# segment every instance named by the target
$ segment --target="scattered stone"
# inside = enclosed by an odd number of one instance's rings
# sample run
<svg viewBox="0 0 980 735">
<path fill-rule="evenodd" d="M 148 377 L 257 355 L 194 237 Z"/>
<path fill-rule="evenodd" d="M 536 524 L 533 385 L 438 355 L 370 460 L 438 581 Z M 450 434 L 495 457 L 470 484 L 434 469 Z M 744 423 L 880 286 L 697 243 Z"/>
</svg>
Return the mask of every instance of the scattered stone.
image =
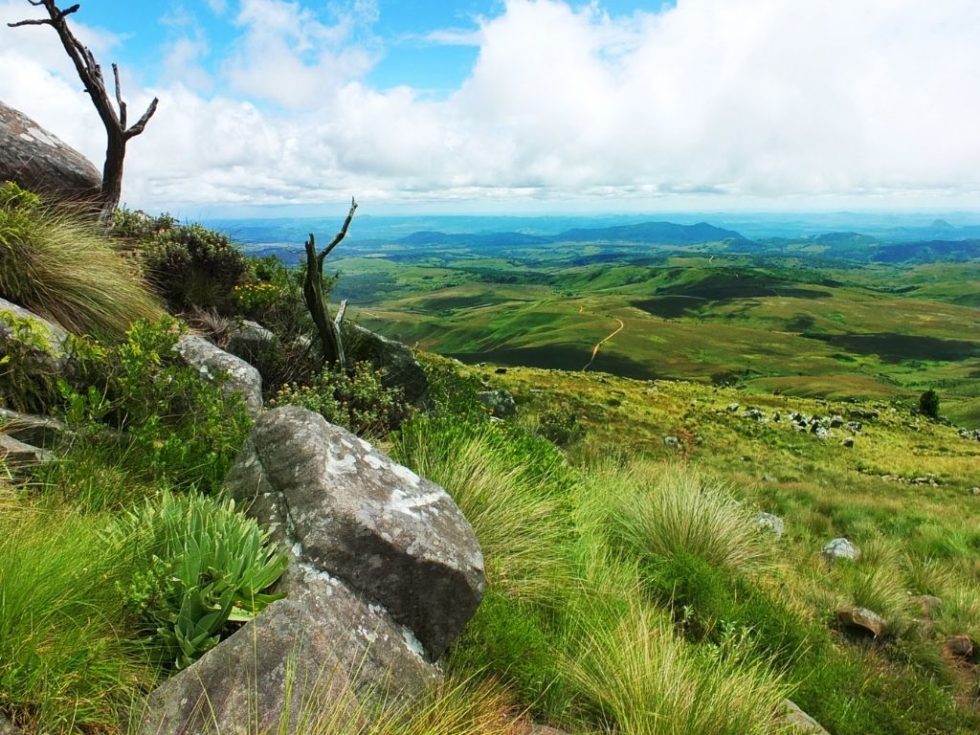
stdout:
<svg viewBox="0 0 980 735">
<path fill-rule="evenodd" d="M 345 323 L 344 332 L 345 347 L 349 361 L 369 361 L 379 373 L 383 385 L 387 388 L 397 388 L 401 390 L 406 401 L 414 406 L 423 407 L 428 405 L 429 382 L 426 376 L 410 348 L 399 342 L 385 338 L 358 325 Z"/>
<path fill-rule="evenodd" d="M 250 415 L 257 417 L 262 411 L 262 378 L 257 369 L 240 358 L 222 350 L 200 336 L 194 335 L 183 335 L 177 343 L 174 349 L 188 365 L 197 369 L 207 381 L 218 381 L 226 394 L 238 393 L 243 397 Z"/>
<path fill-rule="evenodd" d="M 967 635 L 958 635 L 947 638 L 945 646 L 945 650 L 951 655 L 955 657 L 969 660 L 973 658 L 976 647 L 974 641 Z"/>
<path fill-rule="evenodd" d="M 748 418 L 753 419 L 760 422 L 765 420 L 765 414 L 760 410 L 756 408 L 745 408 L 744 415 Z"/>
<path fill-rule="evenodd" d="M 22 731 L 6 716 L 0 712 L 0 735 L 21 735 Z"/>
<path fill-rule="evenodd" d="M 98 169 L 80 153 L 69 146 L 24 114 L 0 102 L 0 182 L 10 180 L 22 187 L 46 197 L 74 202 L 87 199 L 93 201 L 100 195 L 102 180 Z"/>
<path fill-rule="evenodd" d="M 55 444 L 59 437 L 68 432 L 68 427 L 60 421 L 49 417 L 24 414 L 0 407 L 0 432 L 20 441 L 37 447 L 50 448 Z"/>
<path fill-rule="evenodd" d="M 255 321 L 247 320 L 232 322 L 227 332 L 225 349 L 230 353 L 258 367 L 261 362 L 266 358 L 277 348 L 279 341 L 277 336 L 271 331 Z"/>
<path fill-rule="evenodd" d="M 839 415 L 835 414 L 830 416 L 828 420 L 830 428 L 838 428 L 844 425 L 845 422 L 843 417 Z"/>
<path fill-rule="evenodd" d="M 483 555 L 471 527 L 445 490 L 399 465 L 361 439 L 305 409 L 288 405 L 262 414 L 225 483 L 226 490 L 306 564 L 341 579 L 359 593 L 387 608 L 393 619 L 413 632 L 434 660 L 440 656 L 476 610 L 484 591 Z"/>
<path fill-rule="evenodd" d="M 866 608 L 850 606 L 840 608 L 836 612 L 839 622 L 849 628 L 860 630 L 869 633 L 875 638 L 879 638 L 884 632 L 886 628 L 886 621 L 876 613 Z"/>
<path fill-rule="evenodd" d="M 663 439 L 663 443 L 668 449 L 672 449 L 677 450 L 681 449 L 683 445 L 679 438 L 675 436 L 664 436 Z"/>
<path fill-rule="evenodd" d="M 811 431 L 817 439 L 826 440 L 830 438 L 830 431 L 821 425 L 817 424 L 814 424 Z"/>
<path fill-rule="evenodd" d="M 770 474 L 763 474 L 763 481 L 769 483 L 778 483 L 778 478 Z"/>
<path fill-rule="evenodd" d="M 757 528 L 771 532 L 778 541 L 784 535 L 784 520 L 780 517 L 767 512 L 758 512 L 754 519 Z"/>
<path fill-rule="evenodd" d="M 781 420 L 781 414 L 777 411 L 773 413 L 772 417 L 772 421 L 775 422 L 780 422 Z"/>
<path fill-rule="evenodd" d="M 727 406 L 726 410 L 729 412 L 734 413 L 738 411 L 740 407 L 738 403 L 732 403 Z"/>
<path fill-rule="evenodd" d="M 974 496 L 980 496 L 980 486 L 976 486 L 969 489 L 968 493 Z"/>
<path fill-rule="evenodd" d="M 516 404 L 514 398 L 509 392 L 499 389 L 493 390 L 481 391 L 477 395 L 478 400 L 490 409 L 492 416 L 501 419 L 513 417 L 516 413 Z"/>
<path fill-rule="evenodd" d="M 931 595 L 918 595 L 912 599 L 918 604 L 923 616 L 929 619 L 933 618 L 939 611 L 942 606 L 942 602 L 941 598 Z"/>
<path fill-rule="evenodd" d="M 851 448 L 855 446 L 855 441 L 853 437 L 846 437 L 842 442 L 842 446 L 847 448 Z"/>
<path fill-rule="evenodd" d="M 834 561 L 838 559 L 844 559 L 852 561 L 857 561 L 860 557 L 860 550 L 851 542 L 847 538 L 839 537 L 832 540 L 825 545 L 822 551 L 823 556 L 830 561 Z"/>
<path fill-rule="evenodd" d="M 0 433 L 0 458 L 8 469 L 19 470 L 39 465 L 54 458 L 50 451 L 33 446 L 20 441 L 5 433 Z"/>
<path fill-rule="evenodd" d="M 506 367 L 497 367 L 495 370 L 495 374 L 501 375 L 506 374 L 507 374 L 508 370 Z"/>
<path fill-rule="evenodd" d="M 868 422 L 878 419 L 880 413 L 876 410 L 866 409 L 850 409 L 847 413 L 848 418 L 856 420 L 862 420 Z"/>
<path fill-rule="evenodd" d="M 850 421 L 845 423 L 845 428 L 849 431 L 855 434 L 860 433 L 863 427 L 862 422 Z"/>
<path fill-rule="evenodd" d="M 787 699 L 782 702 L 778 717 L 778 721 L 788 726 L 800 735 L 829 735 L 831 734 L 815 720 L 791 700 Z"/>
</svg>

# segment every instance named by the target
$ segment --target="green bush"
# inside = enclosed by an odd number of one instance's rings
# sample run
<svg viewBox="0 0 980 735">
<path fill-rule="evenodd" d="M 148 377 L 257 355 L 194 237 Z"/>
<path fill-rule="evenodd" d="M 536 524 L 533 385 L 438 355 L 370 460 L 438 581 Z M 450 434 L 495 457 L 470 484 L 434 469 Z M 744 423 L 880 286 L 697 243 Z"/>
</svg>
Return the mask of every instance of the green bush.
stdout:
<svg viewBox="0 0 980 735">
<path fill-rule="evenodd" d="M 356 364 L 350 373 L 333 368 L 325 368 L 308 386 L 296 383 L 283 385 L 269 402 L 269 406 L 297 405 L 322 415 L 327 421 L 342 426 L 355 433 L 375 437 L 383 437 L 399 426 L 414 413 L 414 409 L 404 400 L 402 391 L 396 387 L 384 387 L 378 372 L 367 362 Z"/>
<path fill-rule="evenodd" d="M 230 241 L 226 236 L 197 224 L 181 225 L 167 215 L 132 224 L 133 215 L 124 215 L 117 220 L 117 230 L 120 235 L 138 240 L 143 265 L 151 282 L 173 311 L 186 311 L 195 306 L 202 309 L 215 309 L 223 314 L 234 313 L 234 289 L 248 280 L 249 267 L 246 258 Z"/>
<path fill-rule="evenodd" d="M 174 349 L 182 331 L 180 325 L 170 318 L 156 324 L 138 323 L 129 331 L 126 342 L 106 347 L 90 342 L 77 345 L 77 375 L 70 384 L 63 380 L 61 388 L 67 422 L 77 427 L 106 425 L 120 432 L 112 441 L 124 440 L 126 464 L 132 470 L 179 487 L 194 486 L 205 492 L 218 489 L 252 425 L 244 401 L 239 395 L 225 395 L 219 386 L 202 379 L 197 370 L 182 363 Z M 105 432 L 93 435 L 93 440 L 105 439 Z"/>
<path fill-rule="evenodd" d="M 116 522 L 108 535 L 121 548 L 132 549 L 138 565 L 143 566 L 125 590 L 126 599 L 152 639 L 152 649 L 162 662 L 182 669 L 218 643 L 229 622 L 249 620 L 268 604 L 282 596 L 266 592 L 279 578 L 287 566 L 288 557 L 276 549 L 255 521 L 236 512 L 233 501 L 221 502 L 199 495 L 176 496 L 166 492 L 159 501 L 151 501 Z"/>
<path fill-rule="evenodd" d="M 12 311 L 0 309 L 0 330 L 10 336 L 0 340 L 0 406 L 7 406 L 19 411 L 43 413 L 57 403 L 57 386 L 63 354 L 59 345 L 53 344 L 51 332 L 35 320 L 21 317 Z"/>
<path fill-rule="evenodd" d="M 0 296 L 59 324 L 70 332 L 116 338 L 121 337 L 132 323 L 139 319 L 155 320 L 163 311 L 143 282 L 138 267 L 119 253 L 114 243 L 89 219 L 43 205 L 37 197 L 9 182 L 0 185 Z"/>
<path fill-rule="evenodd" d="M 935 419 L 939 419 L 939 412 L 940 402 L 938 394 L 934 389 L 930 389 L 920 394 L 918 405 L 920 413 L 930 418 Z"/>
<path fill-rule="evenodd" d="M 582 439 L 585 433 L 584 427 L 578 423 L 578 416 L 566 407 L 545 412 L 540 415 L 536 432 L 553 443 L 560 447 L 566 447 Z"/>
</svg>

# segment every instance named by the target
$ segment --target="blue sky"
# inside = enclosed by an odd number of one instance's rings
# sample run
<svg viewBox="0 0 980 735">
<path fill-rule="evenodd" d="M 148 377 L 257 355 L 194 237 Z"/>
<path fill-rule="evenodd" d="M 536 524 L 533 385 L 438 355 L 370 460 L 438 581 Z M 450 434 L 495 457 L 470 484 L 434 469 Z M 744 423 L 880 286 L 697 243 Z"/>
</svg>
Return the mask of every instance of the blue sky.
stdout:
<svg viewBox="0 0 980 735">
<path fill-rule="evenodd" d="M 138 0 L 84 0 L 71 22 L 104 65 L 119 61 L 131 108 L 160 97 L 158 115 L 129 148 L 123 198 L 133 206 L 210 214 L 340 211 L 353 194 L 376 212 L 643 212 L 693 210 L 979 210 L 980 197 L 980 3 L 975 0 L 510 0 Z M 53 33 L 47 28 L 0 27 L 0 96 L 101 165 L 105 135 Z M 0 23 L 37 13 L 24 0 L 0 0 Z"/>
</svg>

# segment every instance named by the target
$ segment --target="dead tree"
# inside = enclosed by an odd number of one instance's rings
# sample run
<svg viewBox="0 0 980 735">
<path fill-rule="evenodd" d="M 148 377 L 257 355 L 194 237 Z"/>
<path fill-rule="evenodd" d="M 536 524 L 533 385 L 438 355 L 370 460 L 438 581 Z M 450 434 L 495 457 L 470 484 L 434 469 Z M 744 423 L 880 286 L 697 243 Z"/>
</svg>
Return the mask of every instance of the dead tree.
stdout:
<svg viewBox="0 0 980 735">
<path fill-rule="evenodd" d="M 142 116 L 131 126 L 127 127 L 127 107 L 122 98 L 118 66 L 113 62 L 114 90 L 118 112 L 107 92 L 102 72 L 91 51 L 75 38 L 65 19 L 79 10 L 80 5 L 76 4 L 64 9 L 59 9 L 54 0 L 27 0 L 32 6 L 44 8 L 48 12 L 49 18 L 25 20 L 7 24 L 12 28 L 36 25 L 50 25 L 55 29 L 105 127 L 107 138 L 107 145 L 100 199 L 100 220 L 104 223 L 109 222 L 120 202 L 124 160 L 127 141 L 143 132 L 146 125 L 157 109 L 158 99 L 154 98 Z"/>
<path fill-rule="evenodd" d="M 303 289 L 305 301 L 315 325 L 321 348 L 321 365 L 326 364 L 346 370 L 346 362 L 341 327 L 347 304 L 346 300 L 341 302 L 336 317 L 331 319 L 323 288 L 323 267 L 326 257 L 345 238 L 358 205 L 352 197 L 350 209 L 341 228 L 329 245 L 318 253 L 313 232 L 305 244 L 307 260 Z"/>
</svg>

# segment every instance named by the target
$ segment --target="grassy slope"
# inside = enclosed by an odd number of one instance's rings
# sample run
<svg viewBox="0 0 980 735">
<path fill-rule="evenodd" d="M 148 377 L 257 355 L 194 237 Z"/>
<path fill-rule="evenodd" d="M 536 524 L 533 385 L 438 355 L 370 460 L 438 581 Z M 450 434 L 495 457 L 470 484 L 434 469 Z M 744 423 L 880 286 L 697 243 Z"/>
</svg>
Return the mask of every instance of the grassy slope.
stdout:
<svg viewBox="0 0 980 735">
<path fill-rule="evenodd" d="M 767 394 L 775 390 L 800 396 L 884 398 L 911 397 L 932 386 L 943 396 L 943 413 L 962 425 L 980 425 L 980 340 L 980 314 L 968 294 L 979 289 L 974 266 L 927 265 L 905 270 L 881 266 L 859 268 L 821 267 L 785 261 L 759 268 L 740 258 L 667 257 L 661 265 L 593 265 L 552 269 L 549 283 L 516 283 L 528 270 L 511 264 L 498 271 L 474 276 L 463 259 L 454 277 L 446 268 L 386 265 L 390 288 L 383 294 L 359 289 L 356 263 L 350 272 L 356 303 L 375 301 L 360 312 L 361 320 L 411 344 L 467 360 L 577 370 L 587 362 L 593 346 L 613 331 L 621 318 L 627 327 L 604 346 L 595 367 L 629 377 L 680 377 L 702 381 L 726 372 L 738 376 L 745 387 Z"/>
</svg>

